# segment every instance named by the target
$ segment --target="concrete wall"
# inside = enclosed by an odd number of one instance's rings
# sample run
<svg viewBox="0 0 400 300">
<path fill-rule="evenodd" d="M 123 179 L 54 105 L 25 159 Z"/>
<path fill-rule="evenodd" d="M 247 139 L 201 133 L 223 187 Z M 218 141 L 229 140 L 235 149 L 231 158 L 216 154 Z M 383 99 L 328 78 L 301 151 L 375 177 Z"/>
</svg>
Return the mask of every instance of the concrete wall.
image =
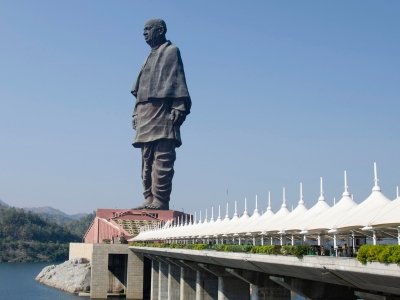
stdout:
<svg viewBox="0 0 400 300">
<path fill-rule="evenodd" d="M 69 246 L 69 260 L 79 258 L 84 258 L 90 261 L 92 260 L 93 248 L 93 244 L 79 243 L 70 243 Z"/>
<path fill-rule="evenodd" d="M 91 299 L 107 299 L 107 295 L 111 287 L 113 290 L 114 288 L 113 282 L 110 283 L 109 261 L 110 255 L 116 255 L 120 254 L 127 255 L 126 269 L 126 284 L 125 288 L 126 294 L 126 299 L 143 299 L 143 255 L 132 252 L 126 244 L 93 244 L 93 252 L 91 264 L 92 264 L 91 275 Z M 117 281 L 113 279 L 112 281 Z"/>
</svg>

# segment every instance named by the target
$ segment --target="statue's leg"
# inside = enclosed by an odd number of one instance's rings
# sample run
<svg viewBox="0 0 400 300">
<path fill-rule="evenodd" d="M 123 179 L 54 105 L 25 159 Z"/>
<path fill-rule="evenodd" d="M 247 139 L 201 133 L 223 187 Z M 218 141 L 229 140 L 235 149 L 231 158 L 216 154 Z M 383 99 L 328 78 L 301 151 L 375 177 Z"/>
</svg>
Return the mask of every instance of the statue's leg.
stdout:
<svg viewBox="0 0 400 300">
<path fill-rule="evenodd" d="M 147 205 L 151 205 L 153 201 L 152 188 L 152 167 L 154 159 L 154 150 L 155 142 L 149 143 L 144 143 L 141 148 L 142 156 L 142 172 L 141 176 L 144 190 L 143 194 L 145 199 L 143 203 L 139 205 L 136 209 L 144 209 Z"/>
<path fill-rule="evenodd" d="M 152 174 L 152 190 L 153 200 L 152 204 L 146 207 L 153 209 L 161 209 L 165 210 L 169 209 L 170 196 L 172 189 L 172 181 L 174 173 L 174 168 L 173 168 L 176 157 L 175 146 L 175 141 L 168 139 L 163 139 L 158 141 L 154 148 L 154 158 Z"/>
</svg>

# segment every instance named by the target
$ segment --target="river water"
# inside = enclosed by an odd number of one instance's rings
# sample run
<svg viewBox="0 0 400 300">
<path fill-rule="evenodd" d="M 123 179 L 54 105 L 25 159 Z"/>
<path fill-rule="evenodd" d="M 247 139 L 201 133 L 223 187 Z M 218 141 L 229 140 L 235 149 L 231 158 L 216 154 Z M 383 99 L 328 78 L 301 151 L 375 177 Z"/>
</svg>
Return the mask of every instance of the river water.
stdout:
<svg viewBox="0 0 400 300">
<path fill-rule="evenodd" d="M 64 292 L 41 284 L 34 280 L 36 276 L 45 266 L 52 264 L 50 263 L 0 263 L 0 299 L 3 300 L 79 300 L 90 299 L 87 297 L 81 297 Z"/>
<path fill-rule="evenodd" d="M 79 300 L 89 300 L 89 297 L 81 297 L 38 283 L 35 279 L 36 275 L 46 266 L 52 263 L 0 263 L 0 300 Z M 303 300 L 304 298 L 297 296 L 295 300 Z"/>
</svg>

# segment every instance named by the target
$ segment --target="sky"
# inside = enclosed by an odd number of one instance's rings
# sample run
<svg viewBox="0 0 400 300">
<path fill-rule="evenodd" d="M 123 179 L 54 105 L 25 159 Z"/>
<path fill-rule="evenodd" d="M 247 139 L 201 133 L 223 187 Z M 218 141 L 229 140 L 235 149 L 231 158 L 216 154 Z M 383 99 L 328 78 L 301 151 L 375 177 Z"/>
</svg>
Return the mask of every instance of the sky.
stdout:
<svg viewBox="0 0 400 300">
<path fill-rule="evenodd" d="M 349 188 L 356 202 L 361 202 L 370 194 L 373 183 L 373 163 L 377 162 L 379 181 L 383 193 L 392 200 L 396 197 L 396 186 L 400 184 L 400 103 L 400 1 L 390 1 L 128 1 L 76 0 L 60 1 L 0 0 L 0 199 L 16 207 L 51 206 L 69 213 L 91 212 L 97 208 L 131 208 L 142 202 L 141 167 L 140 150 L 132 147 L 134 132 L 131 127 L 131 118 L 135 99 L 130 93 L 131 86 L 150 50 L 142 36 L 145 20 L 163 17 L 168 27 L 167 38 L 177 45 L 181 52 L 193 105 L 192 110 L 181 130 L 183 145 L 178 149 L 170 208 L 193 213 L 221 206 L 225 215 L 225 203 L 229 202 L 231 215 L 234 201 L 238 201 L 238 210 L 242 211 L 245 197 L 251 212 L 257 194 L 259 210 L 266 210 L 268 190 L 271 194 L 273 211 L 279 210 L 284 186 L 288 207 L 296 206 L 299 199 L 299 182 L 303 183 L 304 200 L 308 208 L 315 204 L 319 196 L 319 180 L 323 176 L 325 199 L 331 206 L 343 193 L 343 172 L 347 169 Z"/>
</svg>

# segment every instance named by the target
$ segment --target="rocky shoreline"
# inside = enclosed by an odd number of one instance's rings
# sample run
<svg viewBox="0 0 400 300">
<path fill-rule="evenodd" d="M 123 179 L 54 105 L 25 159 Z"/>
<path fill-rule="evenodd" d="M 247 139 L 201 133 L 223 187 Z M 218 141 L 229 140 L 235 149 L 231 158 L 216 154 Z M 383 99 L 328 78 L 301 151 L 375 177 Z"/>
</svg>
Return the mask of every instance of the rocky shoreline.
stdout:
<svg viewBox="0 0 400 300">
<path fill-rule="evenodd" d="M 51 265 L 44 268 L 42 270 L 35 279 L 41 283 L 58 289 L 72 293 L 86 292 L 90 292 L 91 268 L 91 264 L 85 259 L 82 258 L 78 259 L 73 259 L 65 262 L 58 265 Z"/>
</svg>

